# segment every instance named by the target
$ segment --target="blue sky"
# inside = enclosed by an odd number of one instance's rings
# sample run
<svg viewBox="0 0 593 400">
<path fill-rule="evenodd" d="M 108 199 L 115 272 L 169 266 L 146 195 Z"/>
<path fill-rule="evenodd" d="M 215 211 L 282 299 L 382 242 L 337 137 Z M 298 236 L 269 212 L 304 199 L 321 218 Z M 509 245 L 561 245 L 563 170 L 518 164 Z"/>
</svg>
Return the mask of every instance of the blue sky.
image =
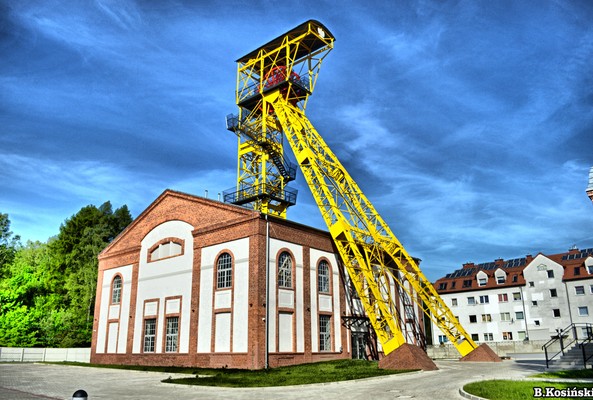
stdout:
<svg viewBox="0 0 593 400">
<path fill-rule="evenodd" d="M 127 204 L 135 218 L 166 188 L 213 197 L 236 184 L 236 137 L 225 129 L 224 116 L 235 111 L 236 59 L 310 18 L 320 20 L 336 37 L 335 48 L 326 59 L 306 114 L 410 253 L 422 259 L 421 268 L 432 281 L 470 261 L 477 263 L 532 254 L 565 252 L 570 246 L 593 247 L 593 206 L 585 193 L 593 157 L 593 2 L 583 1 L 394 1 L 390 2 L 262 1 L 16 1 L 0 0 L 0 212 L 9 213 L 13 231 L 27 240 L 46 240 L 58 232 L 60 224 L 84 206 L 110 200 L 115 208 Z M 289 219 L 324 229 L 324 224 L 302 177 L 293 183 L 299 190 L 298 204 L 289 210 Z"/>
</svg>

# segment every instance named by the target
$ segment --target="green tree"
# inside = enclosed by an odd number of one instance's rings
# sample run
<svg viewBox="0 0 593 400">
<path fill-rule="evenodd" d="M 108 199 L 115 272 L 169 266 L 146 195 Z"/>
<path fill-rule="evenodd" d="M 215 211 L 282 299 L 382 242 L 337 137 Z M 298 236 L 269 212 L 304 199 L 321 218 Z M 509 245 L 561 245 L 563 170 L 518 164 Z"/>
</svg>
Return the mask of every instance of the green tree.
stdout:
<svg viewBox="0 0 593 400">
<path fill-rule="evenodd" d="M 10 231 L 10 222 L 6 214 L 0 214 L 0 250 L 4 258 L 0 259 L 3 274 L 0 278 L 0 346 L 33 346 L 66 347 L 89 345 L 91 340 L 98 265 L 97 256 L 132 220 L 128 207 L 124 206 L 113 211 L 109 201 L 98 207 L 87 205 L 61 225 L 59 234 L 46 243 L 29 242 L 23 247 L 17 242 L 21 239 Z"/>
<path fill-rule="evenodd" d="M 41 319 L 48 308 L 60 306 L 59 299 L 53 298 L 48 289 L 50 280 L 55 279 L 49 272 L 50 256 L 47 245 L 39 242 L 28 242 L 26 246 L 16 251 L 14 258 L 8 269 L 8 277 L 0 281 L 0 345 L 7 346 L 34 346 L 42 343 L 39 327 Z"/>
<path fill-rule="evenodd" d="M 11 223 L 8 214 L 0 213 L 0 279 L 6 275 L 6 268 L 13 260 L 17 249 L 19 245 L 20 238 L 17 234 L 16 237 L 11 230 L 10 232 L 10 225 Z"/>
<path fill-rule="evenodd" d="M 55 336 L 61 338 L 60 345 L 64 347 L 90 344 L 92 329 L 98 266 L 97 255 L 133 220 L 126 205 L 113 212 L 111 202 L 107 202 L 98 207 L 91 205 L 84 207 L 76 214 L 62 224 L 60 231 L 55 241 L 50 244 L 54 255 L 53 274 L 63 276 L 63 284 L 54 287 L 52 292 L 61 294 L 67 307 L 64 313 L 53 313 L 53 319 L 44 321 L 47 326 L 64 326 L 64 334 Z"/>
</svg>

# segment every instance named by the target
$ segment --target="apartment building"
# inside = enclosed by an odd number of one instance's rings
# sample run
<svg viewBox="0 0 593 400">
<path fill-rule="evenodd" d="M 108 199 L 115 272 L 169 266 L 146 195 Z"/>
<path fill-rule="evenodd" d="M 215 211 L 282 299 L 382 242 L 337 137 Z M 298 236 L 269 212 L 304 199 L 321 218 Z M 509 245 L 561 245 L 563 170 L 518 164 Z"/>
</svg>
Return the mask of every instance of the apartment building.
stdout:
<svg viewBox="0 0 593 400">
<path fill-rule="evenodd" d="M 492 262 L 479 264 L 467 263 L 457 270 L 437 280 L 433 285 L 475 342 L 537 340 L 545 340 L 556 334 L 558 329 L 562 329 L 574 323 L 586 334 L 587 327 L 581 324 L 593 322 L 593 248 L 581 250 L 574 248 L 564 253 L 549 255 L 541 254 L 508 260 L 498 259 Z M 432 330 L 433 344 L 445 343 L 449 340 L 433 323 Z"/>
</svg>

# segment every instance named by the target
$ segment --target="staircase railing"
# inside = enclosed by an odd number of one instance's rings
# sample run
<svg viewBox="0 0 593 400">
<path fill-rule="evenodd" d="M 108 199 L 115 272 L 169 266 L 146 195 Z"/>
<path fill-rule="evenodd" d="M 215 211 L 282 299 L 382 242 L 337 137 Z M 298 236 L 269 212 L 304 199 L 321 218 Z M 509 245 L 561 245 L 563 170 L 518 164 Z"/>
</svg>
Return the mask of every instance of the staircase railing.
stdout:
<svg viewBox="0 0 593 400">
<path fill-rule="evenodd" d="M 593 338 L 593 324 L 587 323 L 573 323 L 563 329 L 557 329 L 557 334 L 553 336 L 547 343 L 541 346 L 545 353 L 546 361 L 546 368 L 548 368 L 550 362 L 560 355 L 564 355 L 566 350 L 569 349 L 575 345 L 580 345 L 583 353 L 583 362 L 586 363 L 593 355 L 586 357 L 586 346 L 583 346 L 584 343 L 589 343 Z"/>
<path fill-rule="evenodd" d="M 587 332 L 588 338 L 582 341 L 579 345 L 581 348 L 583 360 L 583 366 L 586 370 L 587 366 L 587 362 L 593 358 L 593 351 L 591 351 L 591 354 L 587 355 L 587 349 L 591 350 L 591 346 L 587 346 L 587 345 L 591 345 L 593 342 L 593 329 L 590 328 L 592 327 L 587 327 Z"/>
</svg>

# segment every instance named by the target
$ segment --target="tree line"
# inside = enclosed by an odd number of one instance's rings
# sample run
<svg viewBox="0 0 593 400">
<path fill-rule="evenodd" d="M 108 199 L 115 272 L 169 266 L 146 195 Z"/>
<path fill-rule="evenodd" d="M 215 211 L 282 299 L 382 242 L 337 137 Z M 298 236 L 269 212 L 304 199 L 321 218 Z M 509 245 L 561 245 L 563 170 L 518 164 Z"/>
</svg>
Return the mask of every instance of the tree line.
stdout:
<svg viewBox="0 0 593 400">
<path fill-rule="evenodd" d="M 92 333 L 98 266 L 97 255 L 133 220 L 126 205 L 113 211 L 111 203 L 107 201 L 99 207 L 92 205 L 84 207 L 60 226 L 59 233 L 46 242 L 32 241 L 22 244 L 20 237 L 11 231 L 9 215 L 0 213 L 0 346 L 16 347 L 85 347 L 90 345 Z"/>
</svg>

